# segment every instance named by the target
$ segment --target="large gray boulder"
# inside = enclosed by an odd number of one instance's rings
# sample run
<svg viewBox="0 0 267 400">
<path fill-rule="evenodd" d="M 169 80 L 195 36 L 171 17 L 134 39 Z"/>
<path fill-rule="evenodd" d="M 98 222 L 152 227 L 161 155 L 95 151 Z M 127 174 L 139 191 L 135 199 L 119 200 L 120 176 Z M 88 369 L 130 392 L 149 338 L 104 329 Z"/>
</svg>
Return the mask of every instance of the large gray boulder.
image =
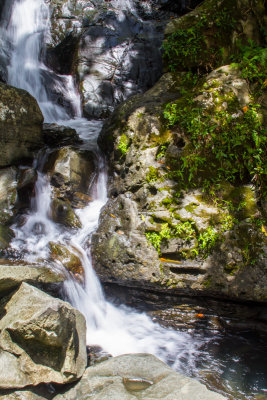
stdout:
<svg viewBox="0 0 267 400">
<path fill-rule="evenodd" d="M 7 166 L 21 162 L 22 159 L 28 158 L 32 158 L 35 150 L 39 149 L 43 145 L 42 128 L 43 117 L 39 107 L 36 101 L 29 93 L 24 90 L 15 88 L 0 82 L 0 140 L 1 152 L 0 167 Z"/>
<path fill-rule="evenodd" d="M 56 396 L 53 400 L 83 400 L 87 399 L 94 400 L 137 400 L 154 400 L 158 399 L 165 400 L 222 400 L 226 398 L 221 395 L 210 391 L 204 385 L 193 379 L 181 375 L 173 370 L 154 356 L 149 354 L 137 354 L 135 355 L 124 355 L 110 359 L 95 366 L 87 369 L 80 382 L 71 389 L 63 394 Z"/>
<path fill-rule="evenodd" d="M 39 265 L 15 264 L 0 264 L 0 297 L 9 292 L 17 288 L 21 283 L 25 282 L 44 289 L 53 288 L 60 286 L 65 279 L 64 273 L 57 271 L 51 269 L 47 267 Z"/>
<path fill-rule="evenodd" d="M 41 383 L 53 382 L 62 384 L 75 381 L 81 377 L 85 369 L 87 360 L 85 338 L 86 329 L 84 317 L 67 303 L 48 295 L 28 284 L 23 283 L 18 290 L 4 306 L 4 315 L 0 322 L 0 388 L 5 389 L 22 388 L 29 385 L 37 385 Z"/>
<path fill-rule="evenodd" d="M 174 106 L 191 120 L 191 113 L 183 111 L 191 101 L 208 118 L 216 113 L 231 119 L 231 126 L 235 126 L 237 120 L 246 127 L 250 88 L 237 66 L 221 66 L 204 77 L 191 89 L 187 89 L 187 97 L 183 96 L 185 74 L 165 74 L 154 87 L 144 94 L 134 96 L 118 107 L 104 126 L 99 138 L 99 145 L 109 156 L 110 173 L 109 200 L 101 211 L 99 227 L 92 237 L 92 249 L 95 271 L 103 282 L 115 282 L 125 286 L 145 287 L 177 294 L 204 295 L 243 300 L 267 301 L 266 275 L 267 271 L 267 238 L 265 222 L 266 211 L 260 203 L 257 189 L 252 176 L 245 179 L 228 180 L 222 175 L 219 179 L 216 174 L 223 169 L 218 167 L 210 150 L 204 153 L 206 162 L 190 177 L 182 162 L 192 165 L 190 157 L 195 155 L 191 139 L 184 127 L 178 125 L 169 128 L 163 118 L 162 111 L 164 104 L 175 101 Z M 207 188 L 207 178 L 217 181 L 214 193 Z M 213 126 L 211 122 L 206 122 L 206 130 Z"/>
</svg>

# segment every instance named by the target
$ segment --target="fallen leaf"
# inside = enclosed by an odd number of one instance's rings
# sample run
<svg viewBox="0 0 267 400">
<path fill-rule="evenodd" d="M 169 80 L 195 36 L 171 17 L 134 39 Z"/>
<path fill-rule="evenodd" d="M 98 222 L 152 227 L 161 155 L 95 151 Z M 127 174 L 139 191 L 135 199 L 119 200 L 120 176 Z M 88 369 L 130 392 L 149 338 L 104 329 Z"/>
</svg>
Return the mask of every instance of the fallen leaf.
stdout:
<svg viewBox="0 0 267 400">
<path fill-rule="evenodd" d="M 266 236 L 267 236 L 267 232 L 264 226 L 265 225 L 262 225 L 261 230 L 265 235 Z"/>
<path fill-rule="evenodd" d="M 246 106 L 245 105 L 242 109 L 245 114 L 248 110 L 248 107 Z"/>
<path fill-rule="evenodd" d="M 116 216 L 112 214 L 110 214 L 111 217 L 116 218 Z"/>
<path fill-rule="evenodd" d="M 125 233 L 123 231 L 119 230 L 117 232 L 118 234 L 123 235 Z"/>
</svg>

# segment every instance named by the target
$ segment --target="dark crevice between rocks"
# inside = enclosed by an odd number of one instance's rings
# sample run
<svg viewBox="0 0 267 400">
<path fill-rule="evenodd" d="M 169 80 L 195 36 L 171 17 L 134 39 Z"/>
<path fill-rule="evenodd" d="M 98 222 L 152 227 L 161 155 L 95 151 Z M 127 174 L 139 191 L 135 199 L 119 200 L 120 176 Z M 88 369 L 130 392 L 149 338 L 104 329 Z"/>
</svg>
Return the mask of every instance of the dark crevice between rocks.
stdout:
<svg viewBox="0 0 267 400">
<path fill-rule="evenodd" d="M 199 267 L 195 267 L 172 265 L 174 266 L 170 266 L 170 271 L 176 274 L 187 274 L 196 276 L 198 275 L 205 274 L 206 272 L 205 270 L 201 270 Z M 167 262 L 171 264 L 171 261 L 169 261 Z"/>
</svg>

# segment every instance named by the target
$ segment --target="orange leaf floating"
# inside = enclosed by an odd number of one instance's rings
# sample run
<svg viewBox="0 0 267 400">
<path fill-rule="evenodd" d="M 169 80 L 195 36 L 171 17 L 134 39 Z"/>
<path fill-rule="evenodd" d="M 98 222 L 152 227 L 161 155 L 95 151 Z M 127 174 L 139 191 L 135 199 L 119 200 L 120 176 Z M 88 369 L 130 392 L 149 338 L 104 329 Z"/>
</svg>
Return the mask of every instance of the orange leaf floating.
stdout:
<svg viewBox="0 0 267 400">
<path fill-rule="evenodd" d="M 196 317 L 200 318 L 204 318 L 204 314 L 200 313 L 199 313 L 195 315 L 197 316 Z"/>
<path fill-rule="evenodd" d="M 246 106 L 242 108 L 243 112 L 246 113 L 248 111 L 248 107 Z"/>
</svg>

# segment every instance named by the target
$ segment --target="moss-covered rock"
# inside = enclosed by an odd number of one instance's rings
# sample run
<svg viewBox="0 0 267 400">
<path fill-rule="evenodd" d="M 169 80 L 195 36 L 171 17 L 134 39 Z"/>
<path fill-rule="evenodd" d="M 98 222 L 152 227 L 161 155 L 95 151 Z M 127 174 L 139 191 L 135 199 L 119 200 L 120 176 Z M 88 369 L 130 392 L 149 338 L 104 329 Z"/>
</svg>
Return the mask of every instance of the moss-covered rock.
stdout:
<svg viewBox="0 0 267 400">
<path fill-rule="evenodd" d="M 266 23 L 264 18 L 265 12 L 263 0 L 258 1 L 256 0 L 206 0 L 192 12 L 178 19 L 174 19 L 169 22 L 165 31 L 166 39 L 164 45 L 166 66 L 172 70 L 199 69 L 209 70 L 229 62 L 233 56 L 238 50 L 241 43 L 247 43 L 251 40 L 257 44 L 264 44 L 264 27 Z"/>
<path fill-rule="evenodd" d="M 42 128 L 43 117 L 39 107 L 35 99 L 28 93 L 24 90 L 15 88 L 0 82 L 0 138 L 1 152 L 0 167 L 7 166 L 21 162 L 20 160 L 32 158 L 35 151 L 43 145 Z"/>
<path fill-rule="evenodd" d="M 100 145 L 109 152 L 112 177 L 109 189 L 111 198 L 102 213 L 99 227 L 92 241 L 95 267 L 103 281 L 154 288 L 160 290 L 193 295 L 209 295 L 247 300 L 267 301 L 266 278 L 267 268 L 265 223 L 264 210 L 260 205 L 263 176 L 255 176 L 243 154 L 249 154 L 249 146 L 255 146 L 254 155 L 258 148 L 253 141 L 249 127 L 246 123 L 251 104 L 251 88 L 236 66 L 224 66 L 201 78 L 195 85 L 189 84 L 185 72 L 178 77 L 164 76 L 155 87 L 142 96 L 136 96 L 119 107 L 100 135 Z M 254 110 L 260 125 L 255 125 L 260 138 L 264 138 L 261 126 L 260 108 Z M 199 146 L 194 143 L 195 132 L 204 133 Z M 127 137 L 126 151 L 122 152 L 120 144 L 123 134 Z M 265 159 L 265 153 L 260 151 L 260 157 L 255 166 Z M 193 129 L 195 122 L 200 123 L 204 117 L 205 123 Z M 131 204 L 130 211 L 121 199 L 125 199 Z M 225 159 L 219 151 L 223 148 L 225 152 Z M 169 109 L 163 104 L 170 101 Z M 198 109 L 198 116 L 191 115 Z M 234 130 L 237 124 L 240 134 Z M 229 118 L 229 125 L 224 123 Z M 221 119 L 216 120 L 218 114 Z"/>
</svg>

